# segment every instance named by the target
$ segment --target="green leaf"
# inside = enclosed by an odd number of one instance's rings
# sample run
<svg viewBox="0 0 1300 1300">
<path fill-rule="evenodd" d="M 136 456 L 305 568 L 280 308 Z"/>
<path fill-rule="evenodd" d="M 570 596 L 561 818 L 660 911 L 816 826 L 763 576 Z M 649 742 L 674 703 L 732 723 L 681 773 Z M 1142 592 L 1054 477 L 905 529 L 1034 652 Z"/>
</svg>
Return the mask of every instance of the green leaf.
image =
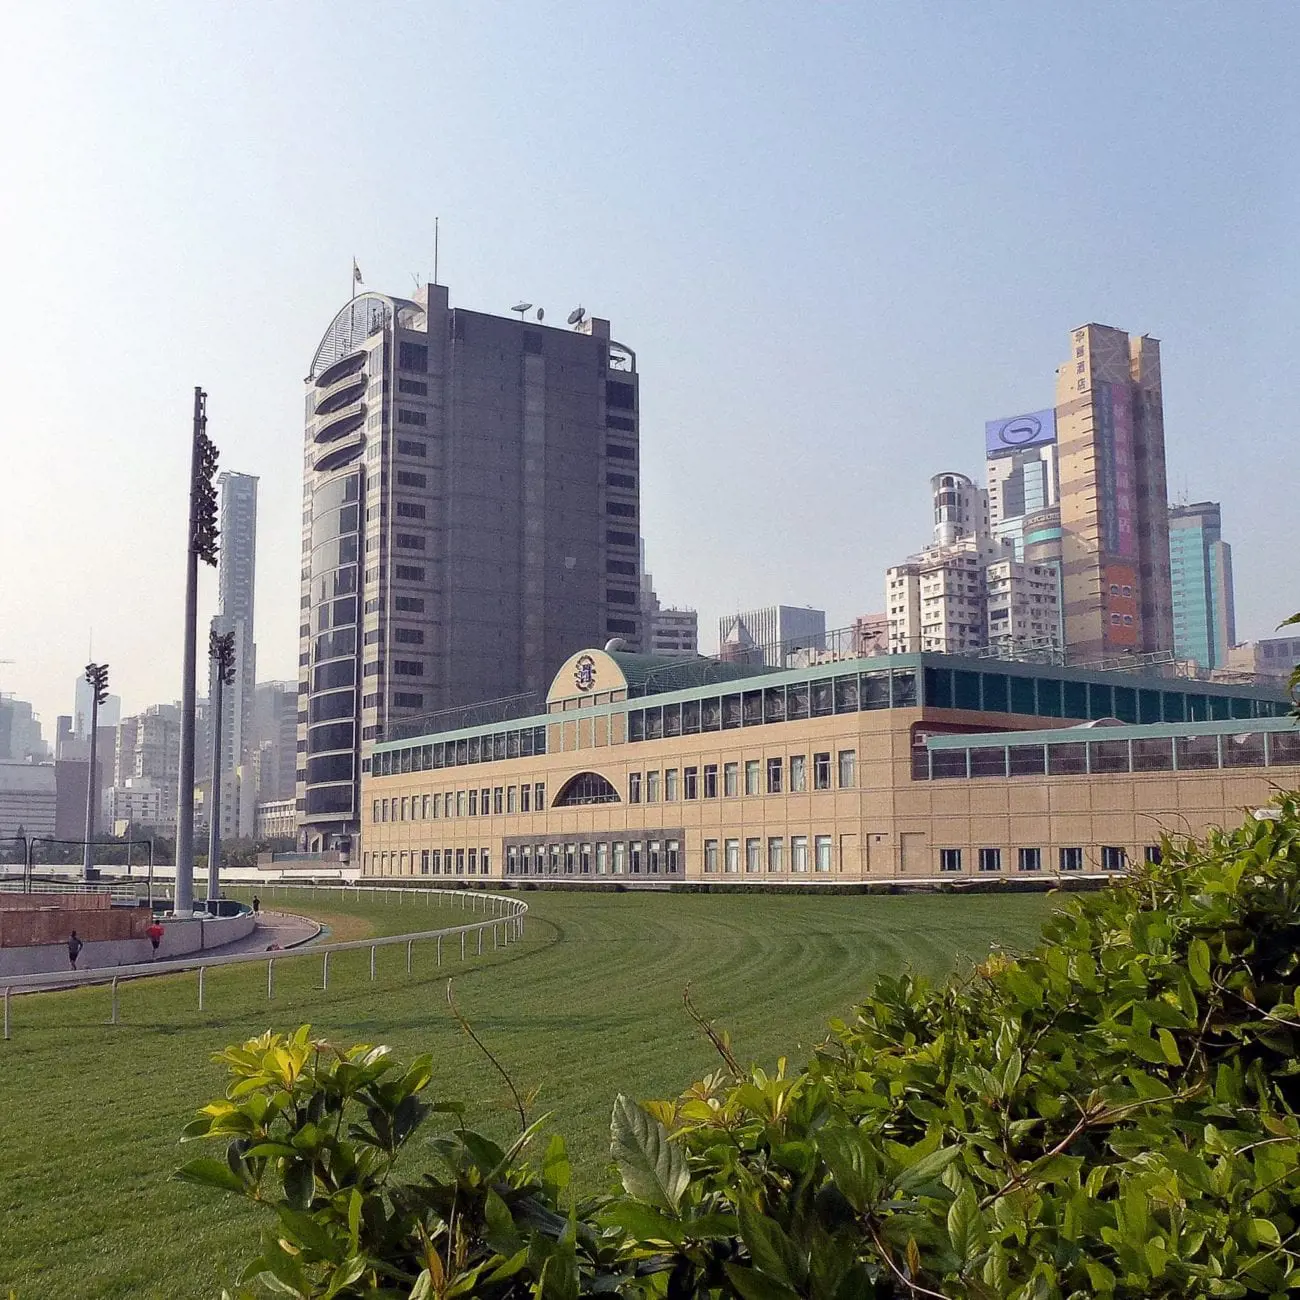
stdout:
<svg viewBox="0 0 1300 1300">
<path fill-rule="evenodd" d="M 985 1227 L 979 1207 L 978 1199 L 972 1187 L 966 1186 L 949 1207 L 947 1218 L 949 1239 L 956 1254 L 963 1263 L 969 1264 L 979 1252 L 985 1237 Z"/>
<path fill-rule="evenodd" d="M 174 1176 L 179 1180 L 216 1188 L 240 1194 L 247 1194 L 248 1184 L 235 1173 L 225 1162 L 210 1158 L 198 1158 L 188 1162 L 177 1170 Z"/>
<path fill-rule="evenodd" d="M 1188 950 L 1188 967 L 1192 978 L 1197 987 L 1203 990 L 1209 990 L 1212 986 L 1210 975 L 1211 961 L 1210 949 L 1204 940 L 1198 937 L 1192 940 Z"/>
<path fill-rule="evenodd" d="M 764 1273 L 797 1290 L 806 1279 L 806 1265 L 795 1245 L 777 1222 L 751 1206 L 748 1198 L 741 1198 L 738 1209 L 740 1234 L 757 1269 Z"/>
<path fill-rule="evenodd" d="M 894 1182 L 894 1190 L 901 1192 L 913 1191 L 937 1178 L 961 1153 L 961 1148 L 954 1146 L 949 1146 L 929 1153 L 901 1171 Z"/>
<path fill-rule="evenodd" d="M 864 1137 L 859 1131 L 842 1127 L 827 1127 L 818 1134 L 816 1140 L 818 1150 L 830 1170 L 836 1186 L 856 1212 L 865 1213 L 879 1191 L 874 1154 L 867 1147 Z"/>
<path fill-rule="evenodd" d="M 295 1209 L 304 1210 L 310 1206 L 315 1184 L 311 1163 L 305 1160 L 287 1161 L 282 1177 L 286 1201 Z"/>
<path fill-rule="evenodd" d="M 542 1162 L 542 1182 L 551 1199 L 557 1202 L 568 1188 L 571 1180 L 571 1167 L 565 1142 L 561 1135 L 555 1133 L 549 1140 Z"/>
<path fill-rule="evenodd" d="M 601 1215 L 601 1221 L 623 1229 L 641 1244 L 652 1243 L 667 1243 L 678 1246 L 685 1238 L 685 1224 L 680 1220 L 670 1217 L 662 1211 L 639 1201 L 623 1200 L 610 1205 Z"/>
<path fill-rule="evenodd" d="M 1259 1243 L 1268 1246 L 1276 1247 L 1281 1245 L 1281 1238 L 1279 1230 L 1275 1223 L 1271 1220 L 1263 1218 L 1256 1218 L 1251 1221 L 1254 1233 Z"/>
<path fill-rule="evenodd" d="M 614 1105 L 611 1123 L 611 1154 L 620 1171 L 624 1189 L 636 1199 L 674 1213 L 690 1180 L 685 1156 L 680 1147 L 671 1142 L 666 1128 L 623 1094 L 618 1094 Z"/>
<path fill-rule="evenodd" d="M 800 1300 L 798 1293 L 785 1285 L 765 1275 L 729 1262 L 725 1267 L 726 1274 L 733 1287 L 743 1300 Z"/>
<path fill-rule="evenodd" d="M 1169 1064 L 1178 1066 L 1183 1064 L 1176 1041 L 1173 1035 L 1168 1029 L 1160 1028 L 1157 1032 L 1157 1038 L 1165 1059 Z"/>
</svg>

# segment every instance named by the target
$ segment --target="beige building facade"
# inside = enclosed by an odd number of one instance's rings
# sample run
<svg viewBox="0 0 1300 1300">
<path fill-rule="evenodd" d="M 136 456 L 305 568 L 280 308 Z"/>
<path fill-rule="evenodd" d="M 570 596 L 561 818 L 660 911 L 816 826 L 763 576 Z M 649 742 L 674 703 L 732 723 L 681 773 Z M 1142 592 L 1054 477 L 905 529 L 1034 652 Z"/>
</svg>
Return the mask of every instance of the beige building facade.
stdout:
<svg viewBox="0 0 1300 1300">
<path fill-rule="evenodd" d="M 895 655 L 768 672 L 706 660 L 687 662 L 589 649 L 569 658 L 554 679 L 543 716 L 492 720 L 458 731 L 394 740 L 377 747 L 363 779 L 364 821 L 358 864 L 366 876 L 651 884 L 704 881 L 757 884 L 817 884 L 1029 877 L 1109 871 L 1157 848 L 1162 831 L 1201 831 L 1266 802 L 1272 788 L 1300 786 L 1300 736 L 1279 690 L 935 655 Z"/>
</svg>

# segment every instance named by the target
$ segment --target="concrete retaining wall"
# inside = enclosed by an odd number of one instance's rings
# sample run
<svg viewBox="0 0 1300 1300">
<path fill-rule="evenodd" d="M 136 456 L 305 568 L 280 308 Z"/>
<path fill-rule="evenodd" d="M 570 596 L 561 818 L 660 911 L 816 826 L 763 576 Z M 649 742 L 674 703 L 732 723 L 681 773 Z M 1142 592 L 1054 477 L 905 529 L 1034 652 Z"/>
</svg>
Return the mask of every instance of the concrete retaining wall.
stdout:
<svg viewBox="0 0 1300 1300">
<path fill-rule="evenodd" d="M 250 912 L 233 917 L 164 921 L 164 934 L 158 953 L 159 959 L 172 959 L 218 947 L 244 937 L 252 932 L 256 921 Z M 150 942 L 146 937 L 140 938 L 85 942 L 77 963 L 78 970 L 111 969 L 118 966 L 150 961 L 154 955 Z M 54 944 L 0 949 L 0 977 L 69 970 L 65 933 L 64 941 Z M 148 925 L 148 915 L 144 912 L 144 922 Z"/>
</svg>

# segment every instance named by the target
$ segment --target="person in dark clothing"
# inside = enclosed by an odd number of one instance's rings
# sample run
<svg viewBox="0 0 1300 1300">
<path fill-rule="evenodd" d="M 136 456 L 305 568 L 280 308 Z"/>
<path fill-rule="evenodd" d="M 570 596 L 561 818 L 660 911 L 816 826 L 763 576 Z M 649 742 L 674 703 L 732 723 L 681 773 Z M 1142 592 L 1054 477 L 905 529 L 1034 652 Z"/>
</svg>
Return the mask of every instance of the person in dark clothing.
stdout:
<svg viewBox="0 0 1300 1300">
<path fill-rule="evenodd" d="M 252 909 L 255 915 L 260 914 L 260 898 L 255 894 L 252 899 Z"/>
<path fill-rule="evenodd" d="M 71 967 L 73 970 L 77 970 L 77 961 L 79 954 L 84 946 L 82 940 L 78 937 L 77 932 L 73 930 L 67 942 L 68 953 Z"/>
</svg>

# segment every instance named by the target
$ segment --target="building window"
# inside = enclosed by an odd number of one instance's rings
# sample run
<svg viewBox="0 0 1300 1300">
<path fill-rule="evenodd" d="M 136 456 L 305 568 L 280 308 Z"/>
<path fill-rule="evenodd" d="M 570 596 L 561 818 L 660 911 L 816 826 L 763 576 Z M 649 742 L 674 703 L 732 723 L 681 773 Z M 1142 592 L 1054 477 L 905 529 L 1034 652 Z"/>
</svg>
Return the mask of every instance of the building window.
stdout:
<svg viewBox="0 0 1300 1300">
<path fill-rule="evenodd" d="M 1144 860 L 1149 865 L 1160 865 L 1162 862 L 1162 848 L 1158 845 L 1146 845 L 1144 851 Z"/>
<path fill-rule="evenodd" d="M 782 793 L 783 777 L 783 763 L 780 757 L 767 759 L 767 793 L 772 794 L 778 794 Z"/>
<path fill-rule="evenodd" d="M 791 793 L 801 793 L 806 791 L 806 755 L 791 755 L 789 761 L 789 788 Z"/>
<path fill-rule="evenodd" d="M 704 766 L 704 798 L 709 799 L 718 797 L 718 769 L 716 764 L 709 764 Z"/>
<path fill-rule="evenodd" d="M 704 873 L 715 874 L 718 870 L 718 841 L 714 839 L 706 839 L 703 846 L 704 854 Z"/>
<path fill-rule="evenodd" d="M 815 837 L 815 869 L 819 872 L 829 873 L 832 869 L 832 837 L 828 835 L 820 835 Z"/>
<path fill-rule="evenodd" d="M 724 765 L 724 775 L 723 792 L 725 797 L 735 797 L 738 793 L 739 767 L 738 763 L 732 762 Z"/>
<path fill-rule="evenodd" d="M 855 788 L 856 783 L 856 775 L 855 771 L 856 759 L 856 754 L 854 750 L 840 750 L 838 754 L 838 784 L 841 789 Z"/>
<path fill-rule="evenodd" d="M 467 792 L 463 790 L 456 791 L 456 816 L 463 817 L 467 815 Z"/>
<path fill-rule="evenodd" d="M 514 814 L 517 810 L 517 787 L 511 786 L 506 788 L 506 810 L 507 814 Z"/>
<path fill-rule="evenodd" d="M 1081 847 L 1062 847 L 1059 851 L 1059 870 L 1064 871 L 1077 871 L 1083 868 L 1083 851 Z"/>
<path fill-rule="evenodd" d="M 520 786 L 520 796 L 521 812 L 526 813 L 531 811 L 531 787 L 528 783 Z"/>
<path fill-rule="evenodd" d="M 504 809 L 504 787 L 494 787 L 493 792 L 493 813 L 499 815 L 503 813 Z"/>
<path fill-rule="evenodd" d="M 643 850 L 643 843 L 639 841 L 630 841 L 629 846 L 629 856 L 628 861 L 630 874 L 641 874 L 642 870 Z"/>
<path fill-rule="evenodd" d="M 671 768 L 664 771 L 664 798 L 666 802 L 673 802 L 678 800 L 679 796 L 678 769 Z"/>
<path fill-rule="evenodd" d="M 625 874 L 626 858 L 626 844 L 621 841 L 615 841 L 612 848 L 613 873 L 620 875 Z"/>
<path fill-rule="evenodd" d="M 660 773 L 656 770 L 646 773 L 646 803 L 657 803 L 660 799 Z"/>
<path fill-rule="evenodd" d="M 427 415 L 423 412 L 399 408 L 397 418 L 397 423 L 418 427 L 427 425 Z"/>
<path fill-rule="evenodd" d="M 725 841 L 725 871 L 729 874 L 739 874 L 739 857 L 740 853 L 739 840 L 730 838 Z"/>
<path fill-rule="evenodd" d="M 380 821 L 380 801 L 376 799 L 373 801 L 372 812 L 372 822 L 377 823 Z"/>
<path fill-rule="evenodd" d="M 940 849 L 940 872 L 960 872 L 962 868 L 962 850 L 958 848 Z"/>
<path fill-rule="evenodd" d="M 534 784 L 534 806 L 537 811 L 543 811 L 546 805 L 545 784 L 540 782 Z"/>
<path fill-rule="evenodd" d="M 427 449 L 426 444 L 417 440 L 412 439 L 408 440 L 397 440 L 397 452 L 401 454 L 425 459 Z"/>
<path fill-rule="evenodd" d="M 762 843 L 760 838 L 747 838 L 745 849 L 745 868 L 747 874 L 755 874 L 761 872 Z"/>
<path fill-rule="evenodd" d="M 791 868 L 793 872 L 805 874 L 808 870 L 808 843 L 807 836 L 791 836 Z"/>
<path fill-rule="evenodd" d="M 745 795 L 758 795 L 760 791 L 760 762 L 756 760 L 745 760 Z"/>
<path fill-rule="evenodd" d="M 575 874 L 576 858 L 576 844 L 570 843 L 565 845 L 564 852 L 564 874 L 571 875 Z"/>
<path fill-rule="evenodd" d="M 979 853 L 979 871 L 984 872 L 997 872 L 1001 870 L 1001 850 L 997 848 L 980 848 Z"/>
<path fill-rule="evenodd" d="M 814 790 L 827 790 L 831 788 L 831 757 L 829 752 L 814 753 L 813 762 Z"/>
<path fill-rule="evenodd" d="M 784 871 L 784 840 L 780 837 L 769 837 L 767 844 L 767 868 L 770 873 L 778 873 Z"/>
<path fill-rule="evenodd" d="M 1127 858 L 1125 850 L 1121 847 L 1113 846 L 1102 846 L 1102 866 L 1105 871 L 1119 871 L 1124 870 L 1127 864 Z"/>
<path fill-rule="evenodd" d="M 608 844 L 599 841 L 596 845 L 595 859 L 596 865 L 596 874 L 605 875 L 608 871 Z"/>
<path fill-rule="evenodd" d="M 472 817 L 478 815 L 478 793 L 477 789 L 471 789 L 468 793 L 468 815 Z"/>
<path fill-rule="evenodd" d="M 1022 872 L 1036 872 L 1041 870 L 1041 850 L 1037 848 L 1023 848 L 1018 849 L 1018 869 Z"/>
<path fill-rule="evenodd" d="M 465 850 L 462 848 L 458 848 L 455 855 L 456 867 L 456 875 L 465 875 Z"/>
<path fill-rule="evenodd" d="M 628 777 L 628 802 L 631 804 L 637 804 L 641 802 L 642 796 L 642 777 L 640 773 L 630 773 Z"/>
<path fill-rule="evenodd" d="M 680 868 L 680 842 L 676 840 L 667 840 L 665 854 L 665 871 L 669 874 L 677 874 Z"/>
</svg>

